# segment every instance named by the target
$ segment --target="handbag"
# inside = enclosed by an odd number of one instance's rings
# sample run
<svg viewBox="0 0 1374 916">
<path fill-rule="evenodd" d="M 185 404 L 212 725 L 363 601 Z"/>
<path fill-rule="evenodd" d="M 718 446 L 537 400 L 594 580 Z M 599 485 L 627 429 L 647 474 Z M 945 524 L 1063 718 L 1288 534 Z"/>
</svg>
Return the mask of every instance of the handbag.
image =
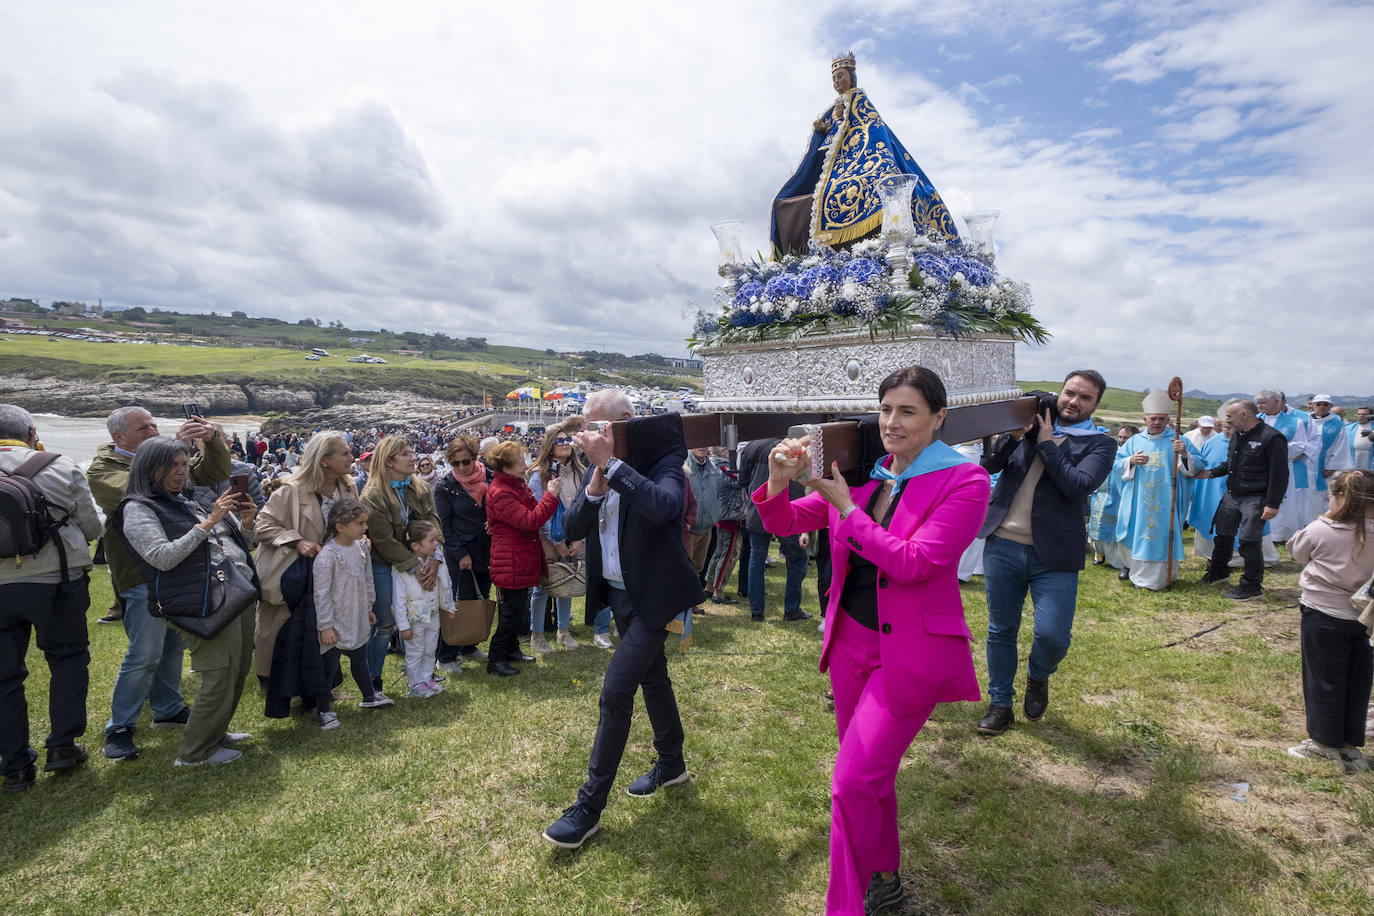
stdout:
<svg viewBox="0 0 1374 916">
<path fill-rule="evenodd" d="M 221 555 L 220 560 L 207 563 L 207 579 L 206 600 L 199 615 L 189 614 L 165 615 L 167 622 L 190 634 L 206 640 L 213 639 L 250 606 L 259 600 L 261 593 L 257 583 L 249 578 L 226 556 Z"/>
<path fill-rule="evenodd" d="M 497 606 L 494 600 L 479 598 L 455 600 L 453 611 L 439 615 L 442 640 L 450 646 L 466 646 L 479 644 L 489 638 Z M 475 574 L 470 568 L 468 573 L 472 580 L 474 593 L 481 594 Z"/>
<path fill-rule="evenodd" d="M 1374 574 L 1352 594 L 1350 600 L 1351 607 L 1358 613 L 1358 621 L 1366 627 L 1367 634 L 1374 638 Z"/>
<path fill-rule="evenodd" d="M 586 594 L 586 577 L 585 566 L 580 557 L 567 560 L 560 560 L 549 563 L 545 577 L 546 583 L 545 588 L 549 595 L 555 598 L 568 598 L 581 597 Z"/>
</svg>

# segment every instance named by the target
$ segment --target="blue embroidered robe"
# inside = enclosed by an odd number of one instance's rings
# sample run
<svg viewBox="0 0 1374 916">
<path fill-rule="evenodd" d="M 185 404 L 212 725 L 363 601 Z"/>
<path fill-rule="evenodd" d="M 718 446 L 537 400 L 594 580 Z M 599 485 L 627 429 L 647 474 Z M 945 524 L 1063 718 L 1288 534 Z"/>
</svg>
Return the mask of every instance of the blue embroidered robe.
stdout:
<svg viewBox="0 0 1374 916">
<path fill-rule="evenodd" d="M 1167 429 L 1156 439 L 1145 433 L 1137 433 L 1118 449 L 1114 471 L 1123 477 L 1115 539 L 1126 545 L 1132 560 L 1163 563 L 1168 561 L 1171 492 L 1169 470 L 1173 463 L 1173 442 L 1177 435 L 1172 429 Z M 1175 507 L 1173 559 L 1177 562 L 1183 558 L 1182 532 L 1184 520 L 1185 490 L 1188 482 L 1180 460 L 1177 474 L 1178 494 Z M 1130 457 L 1142 451 L 1149 457 L 1147 464 L 1136 467 L 1129 478 L 1125 477 Z M 1187 450 L 1196 467 L 1200 467 L 1201 452 L 1185 439 Z"/>
</svg>

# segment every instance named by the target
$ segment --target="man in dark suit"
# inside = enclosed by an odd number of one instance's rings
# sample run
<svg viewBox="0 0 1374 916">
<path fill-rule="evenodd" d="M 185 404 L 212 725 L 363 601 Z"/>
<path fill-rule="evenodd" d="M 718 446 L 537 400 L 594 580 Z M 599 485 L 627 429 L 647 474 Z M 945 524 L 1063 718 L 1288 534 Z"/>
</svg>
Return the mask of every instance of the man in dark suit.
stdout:
<svg viewBox="0 0 1374 916">
<path fill-rule="evenodd" d="M 1048 679 L 1068 652 L 1075 609 L 1078 575 L 1085 565 L 1087 501 L 1112 470 L 1117 443 L 1094 427 L 1091 418 L 1107 385 L 1096 370 L 1076 370 L 1068 375 L 1057 398 L 1046 394 L 1042 412 L 1028 428 L 1003 436 L 982 464 L 987 471 L 1000 474 L 980 537 L 985 537 L 984 572 L 989 618 L 987 648 L 990 706 L 977 728 L 983 736 L 1001 735 L 1012 722 L 1018 635 L 1026 593 L 1030 591 L 1034 615 L 1034 634 L 1024 700 L 1024 712 L 1028 720 L 1040 720 L 1048 705 Z"/>
<path fill-rule="evenodd" d="M 658 756 L 648 772 L 627 787 L 631 797 L 648 797 L 661 787 L 684 783 L 689 779 L 682 752 L 683 731 L 664 652 L 668 623 L 683 611 L 706 599 L 682 538 L 685 478 L 682 468 L 686 455 L 679 416 L 671 414 L 627 423 L 629 460 L 615 459 L 609 427 L 582 431 L 573 437 L 594 469 L 563 521 L 568 539 L 587 541 L 587 606 L 611 607 L 621 638 L 606 672 L 600 698 L 600 716 L 590 757 L 588 776 L 572 806 L 543 833 L 544 838 L 563 848 L 577 849 L 596 831 L 628 739 L 635 694 L 642 687 Z M 584 414 L 590 422 L 629 419 L 633 414 L 627 397 L 615 390 L 602 390 L 589 397 Z"/>
</svg>

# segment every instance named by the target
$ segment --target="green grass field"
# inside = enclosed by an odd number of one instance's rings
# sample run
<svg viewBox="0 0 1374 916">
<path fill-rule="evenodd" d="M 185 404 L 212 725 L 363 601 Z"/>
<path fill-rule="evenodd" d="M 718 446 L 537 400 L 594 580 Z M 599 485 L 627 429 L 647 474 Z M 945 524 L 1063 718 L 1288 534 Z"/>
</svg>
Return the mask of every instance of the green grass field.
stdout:
<svg viewBox="0 0 1374 916">
<path fill-rule="evenodd" d="M 44 777 L 26 794 L 1 798 L 0 895 L 7 913 L 548 913 L 781 914 L 821 912 L 827 873 L 828 779 L 837 743 L 816 665 L 820 637 L 813 625 L 779 622 L 782 569 L 770 571 L 770 620 L 752 625 L 743 609 L 715 607 L 697 623 L 695 647 L 670 661 L 686 729 L 691 783 L 644 801 L 622 791 L 652 760 L 651 736 L 641 706 L 601 833 L 577 854 L 555 850 L 538 835 L 569 804 L 585 771 L 606 654 L 590 647 L 556 654 L 507 681 L 471 669 L 451 678 L 445 695 L 370 713 L 341 702 L 342 729 L 322 734 L 309 720 L 264 720 L 257 686 L 250 683 L 232 728 L 255 733 L 243 760 L 225 768 L 172 769 L 175 733 L 139 728 L 140 760 L 114 764 L 100 756 L 101 734 L 125 638 L 118 627 L 91 625 L 90 763 L 69 777 Z M 1172 593 L 1137 593 L 1102 566 L 1082 576 L 1074 646 L 1052 683 L 1049 715 L 989 741 L 973 734 L 981 704 L 942 705 L 908 752 L 898 778 L 905 881 L 911 913 L 1374 913 L 1374 780 L 1284 755 L 1303 736 L 1294 563 L 1270 571 L 1266 599 L 1237 605 L 1195 585 L 1203 564 L 1190 558 Z M 30 647 L 28 693 L 35 747 L 45 735 L 46 669 L 40 652 Z M 963 589 L 980 676 L 986 615 L 980 579 Z M 105 570 L 96 568 L 91 621 L 110 600 Z M 402 694 L 396 657 L 388 660 L 388 690 Z M 815 612 L 814 575 L 808 575 L 806 607 Z M 187 671 L 188 699 L 198 678 Z"/>
</svg>

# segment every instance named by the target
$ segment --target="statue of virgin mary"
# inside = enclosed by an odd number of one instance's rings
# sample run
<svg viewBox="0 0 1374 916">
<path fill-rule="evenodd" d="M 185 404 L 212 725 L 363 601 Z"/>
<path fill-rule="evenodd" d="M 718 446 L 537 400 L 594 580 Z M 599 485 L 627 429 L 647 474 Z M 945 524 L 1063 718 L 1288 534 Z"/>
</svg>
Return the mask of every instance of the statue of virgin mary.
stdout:
<svg viewBox="0 0 1374 916">
<path fill-rule="evenodd" d="M 913 218 L 918 232 L 954 239 L 959 235 L 939 193 L 879 114 L 863 90 L 857 86 L 854 55 L 848 52 L 832 61 L 832 83 L 838 95 L 832 106 L 813 123 L 813 133 L 801 164 L 774 199 L 771 234 L 775 255 L 808 251 L 810 239 L 835 247 L 847 245 L 877 232 L 882 222 L 882 207 L 878 189 L 879 180 L 894 173 L 912 174 L 920 179 L 912 195 Z"/>
</svg>

